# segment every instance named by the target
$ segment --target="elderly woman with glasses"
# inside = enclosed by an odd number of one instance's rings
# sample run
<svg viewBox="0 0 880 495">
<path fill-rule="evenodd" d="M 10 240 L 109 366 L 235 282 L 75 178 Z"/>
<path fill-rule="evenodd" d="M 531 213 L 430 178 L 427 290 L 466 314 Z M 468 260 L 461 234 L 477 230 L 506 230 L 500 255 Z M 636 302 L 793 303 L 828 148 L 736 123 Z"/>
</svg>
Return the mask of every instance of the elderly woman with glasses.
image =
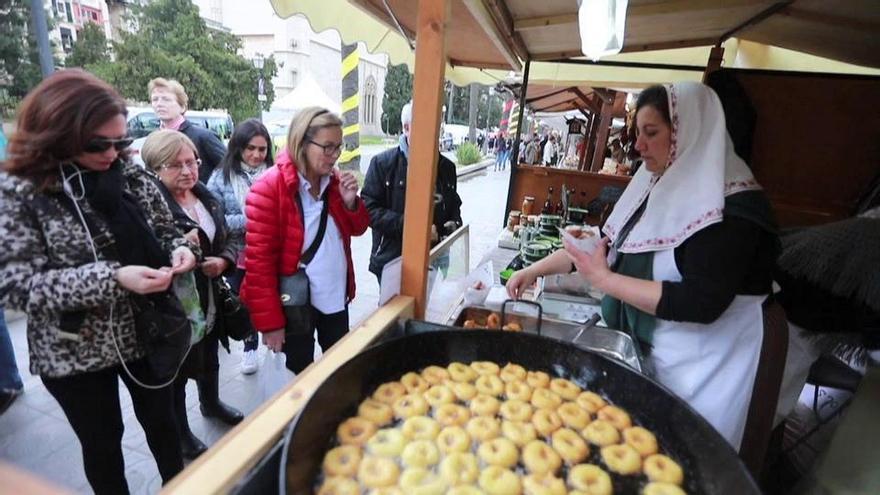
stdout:
<svg viewBox="0 0 880 495">
<path fill-rule="evenodd" d="M 159 130 L 146 139 L 141 153 L 146 167 L 156 173 L 178 229 L 193 243 L 200 246 L 203 257 L 195 273 L 198 292 L 208 326 L 205 337 L 192 348 L 174 384 L 174 406 L 180 432 L 183 457 L 195 458 L 208 448 L 193 434 L 188 425 L 185 396 L 185 387 L 188 377 L 197 381 L 202 416 L 217 418 L 228 425 L 235 425 L 243 419 L 242 413 L 220 401 L 218 393 L 218 377 L 219 371 L 218 344 L 222 343 L 229 352 L 228 340 L 214 301 L 220 301 L 216 284 L 211 282 L 233 267 L 241 246 L 241 239 L 229 235 L 222 205 L 199 180 L 199 161 L 195 145 L 187 136 L 175 130 Z"/>
<path fill-rule="evenodd" d="M 247 226 L 245 256 L 245 276 L 240 295 L 249 309 L 254 327 L 263 334 L 263 342 L 274 352 L 285 351 L 288 369 L 297 374 L 312 362 L 314 350 L 314 335 L 317 330 L 319 345 L 325 351 L 349 331 L 348 304 L 355 296 L 355 282 L 349 238 L 364 234 L 369 224 L 369 215 L 358 193 L 357 179 L 349 172 L 341 172 L 333 168 L 342 150 L 342 120 L 324 108 L 310 107 L 301 111 L 291 122 L 286 149 L 279 153 L 275 165 L 254 184 L 246 199 Z M 282 278 L 293 275 L 302 269 L 308 278 L 310 301 L 306 311 L 311 313 L 311 324 L 301 326 L 285 318 L 279 288 Z M 304 252 L 312 259 L 305 265 Z"/>
</svg>

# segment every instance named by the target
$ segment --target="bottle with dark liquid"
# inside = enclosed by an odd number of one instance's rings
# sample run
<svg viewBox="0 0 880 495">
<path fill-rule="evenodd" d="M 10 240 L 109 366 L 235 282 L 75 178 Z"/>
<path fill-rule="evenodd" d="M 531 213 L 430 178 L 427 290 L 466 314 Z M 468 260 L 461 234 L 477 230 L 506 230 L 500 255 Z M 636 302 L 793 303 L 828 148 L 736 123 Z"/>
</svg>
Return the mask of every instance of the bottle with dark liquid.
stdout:
<svg viewBox="0 0 880 495">
<path fill-rule="evenodd" d="M 545 201 L 541 213 L 544 214 L 554 214 L 554 207 L 552 201 L 553 187 L 549 187 L 547 199 Z"/>
<path fill-rule="evenodd" d="M 579 194 L 581 194 L 581 203 L 580 208 L 586 210 L 588 206 L 587 196 L 585 191 L 583 191 Z"/>
</svg>

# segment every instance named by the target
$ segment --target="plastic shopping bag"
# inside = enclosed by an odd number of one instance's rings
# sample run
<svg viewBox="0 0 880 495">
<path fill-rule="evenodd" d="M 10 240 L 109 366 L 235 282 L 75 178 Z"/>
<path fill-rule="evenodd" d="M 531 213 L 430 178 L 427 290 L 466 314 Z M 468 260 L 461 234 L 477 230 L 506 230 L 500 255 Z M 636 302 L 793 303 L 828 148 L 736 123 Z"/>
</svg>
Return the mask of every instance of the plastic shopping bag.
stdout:
<svg viewBox="0 0 880 495">
<path fill-rule="evenodd" d="M 286 355 L 282 352 L 276 352 L 268 351 L 263 366 L 260 368 L 258 376 L 261 403 L 271 398 L 290 382 L 292 381 L 295 375 L 286 368 Z"/>
<path fill-rule="evenodd" d="M 180 301 L 186 313 L 191 325 L 192 330 L 190 343 L 193 345 L 202 340 L 205 335 L 210 329 L 204 313 L 202 310 L 195 277 L 192 272 L 187 272 L 176 275 L 173 280 L 173 291 Z"/>
</svg>

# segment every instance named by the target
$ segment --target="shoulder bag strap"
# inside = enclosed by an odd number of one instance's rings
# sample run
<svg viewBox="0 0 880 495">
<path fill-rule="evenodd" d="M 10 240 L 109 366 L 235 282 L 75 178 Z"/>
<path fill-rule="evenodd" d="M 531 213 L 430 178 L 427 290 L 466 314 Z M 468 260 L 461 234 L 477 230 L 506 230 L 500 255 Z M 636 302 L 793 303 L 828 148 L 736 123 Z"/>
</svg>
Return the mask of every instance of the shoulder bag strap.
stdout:
<svg viewBox="0 0 880 495">
<path fill-rule="evenodd" d="M 326 189 L 322 196 L 323 204 L 318 232 L 315 238 L 307 250 L 303 254 L 300 260 L 300 265 L 304 266 L 311 262 L 319 247 L 323 239 L 326 228 L 327 220 L 329 209 L 328 191 Z M 305 230 L 305 223 L 303 206 L 301 198 L 298 191 L 295 196 L 300 212 L 303 227 Z"/>
</svg>

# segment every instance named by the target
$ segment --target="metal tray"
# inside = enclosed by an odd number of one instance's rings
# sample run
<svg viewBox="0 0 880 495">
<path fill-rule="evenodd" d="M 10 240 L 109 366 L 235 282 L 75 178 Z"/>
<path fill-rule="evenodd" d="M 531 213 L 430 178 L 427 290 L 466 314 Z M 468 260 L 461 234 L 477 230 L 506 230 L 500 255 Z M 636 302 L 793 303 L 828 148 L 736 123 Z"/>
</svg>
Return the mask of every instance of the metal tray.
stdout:
<svg viewBox="0 0 880 495">
<path fill-rule="evenodd" d="M 638 372 L 643 371 L 634 343 L 631 337 L 625 333 L 617 330 L 592 326 L 588 326 L 581 329 L 577 335 L 572 339 L 572 343 L 579 347 L 597 352 L 610 357 L 627 365 Z"/>
</svg>

